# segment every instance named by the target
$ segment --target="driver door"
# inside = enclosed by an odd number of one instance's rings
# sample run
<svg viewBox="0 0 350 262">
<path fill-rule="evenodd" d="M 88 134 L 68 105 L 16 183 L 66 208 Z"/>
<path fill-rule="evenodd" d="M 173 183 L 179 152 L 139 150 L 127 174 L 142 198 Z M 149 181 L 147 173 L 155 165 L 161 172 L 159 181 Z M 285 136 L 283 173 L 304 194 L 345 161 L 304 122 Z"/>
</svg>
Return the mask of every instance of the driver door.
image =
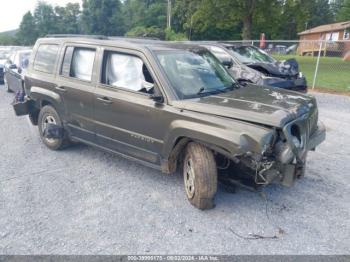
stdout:
<svg viewBox="0 0 350 262">
<path fill-rule="evenodd" d="M 97 86 L 94 101 L 94 118 L 96 125 L 96 135 L 98 144 L 120 154 L 127 156 L 146 162 L 157 165 L 160 163 L 160 155 L 166 131 L 166 121 L 161 120 L 167 115 L 163 112 L 165 105 L 156 103 L 150 98 L 155 89 L 155 82 L 145 58 L 136 52 L 127 52 L 116 50 L 103 50 L 103 59 L 100 82 Z"/>
</svg>

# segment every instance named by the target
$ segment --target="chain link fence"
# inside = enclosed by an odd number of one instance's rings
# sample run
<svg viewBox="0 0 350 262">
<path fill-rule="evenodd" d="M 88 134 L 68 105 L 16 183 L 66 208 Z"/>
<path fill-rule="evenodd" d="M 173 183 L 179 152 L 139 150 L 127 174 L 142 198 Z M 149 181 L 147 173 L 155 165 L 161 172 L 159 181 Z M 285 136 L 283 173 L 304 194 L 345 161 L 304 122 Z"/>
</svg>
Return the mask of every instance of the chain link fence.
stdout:
<svg viewBox="0 0 350 262">
<path fill-rule="evenodd" d="M 331 41 L 319 40 L 306 40 L 298 41 L 288 40 L 272 41 L 266 40 L 263 42 L 259 40 L 255 40 L 253 41 L 235 41 L 238 43 L 253 45 L 262 49 L 274 57 L 279 60 L 296 59 L 299 64 L 300 70 L 307 78 L 309 88 L 322 90 L 332 92 L 350 92 L 350 40 Z"/>
</svg>

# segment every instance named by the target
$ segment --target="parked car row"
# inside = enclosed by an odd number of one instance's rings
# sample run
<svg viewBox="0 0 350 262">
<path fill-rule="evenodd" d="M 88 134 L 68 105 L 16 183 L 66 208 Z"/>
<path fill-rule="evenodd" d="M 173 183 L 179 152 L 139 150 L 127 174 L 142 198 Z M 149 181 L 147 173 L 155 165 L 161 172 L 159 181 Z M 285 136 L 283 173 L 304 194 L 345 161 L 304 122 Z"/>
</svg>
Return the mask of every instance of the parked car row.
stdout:
<svg viewBox="0 0 350 262">
<path fill-rule="evenodd" d="M 9 92 L 20 92 L 24 91 L 24 75 L 29 63 L 29 60 L 32 50 L 28 48 L 22 48 L 18 49 L 13 50 L 9 49 L 0 50 L 0 83 L 4 83 L 5 89 Z"/>
<path fill-rule="evenodd" d="M 28 115 L 33 125 L 37 125 L 42 142 L 52 150 L 62 149 L 74 142 L 81 142 L 122 156 L 160 170 L 165 173 L 182 172 L 187 200 L 197 208 L 206 209 L 214 207 L 214 199 L 219 181 L 254 188 L 272 183 L 279 183 L 285 186 L 292 186 L 297 179 L 304 176 L 308 151 L 313 150 L 325 139 L 325 127 L 318 120 L 317 102 L 313 96 L 279 88 L 257 85 L 260 80 L 236 81 L 231 65 L 236 58 L 234 49 L 230 45 L 186 42 L 169 42 L 120 38 L 70 37 L 51 37 L 40 39 L 36 43 L 24 78 L 26 97 L 12 104 L 17 115 Z M 237 59 L 237 64 L 249 74 L 263 78 L 249 66 L 257 63 L 250 61 L 246 64 Z M 210 53 L 210 47 L 225 47 L 225 54 L 230 54 L 230 61 L 216 52 Z M 288 68 L 292 75 L 297 74 L 296 69 Z M 275 60 L 271 60 L 270 65 L 276 64 Z"/>
</svg>

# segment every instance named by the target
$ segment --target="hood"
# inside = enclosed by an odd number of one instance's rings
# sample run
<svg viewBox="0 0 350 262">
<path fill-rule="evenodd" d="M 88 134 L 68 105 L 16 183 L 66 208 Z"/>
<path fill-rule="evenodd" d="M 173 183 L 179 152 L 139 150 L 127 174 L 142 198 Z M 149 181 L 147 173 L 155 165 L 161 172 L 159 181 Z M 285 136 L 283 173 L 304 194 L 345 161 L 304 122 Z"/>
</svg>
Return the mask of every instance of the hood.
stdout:
<svg viewBox="0 0 350 262">
<path fill-rule="evenodd" d="M 296 60 L 294 59 L 291 59 L 283 61 L 278 61 L 274 63 L 270 63 L 258 62 L 248 64 L 249 67 L 259 71 L 260 67 L 266 71 L 272 76 L 283 77 L 292 76 L 296 76 L 299 72 L 299 66 Z"/>
<path fill-rule="evenodd" d="M 233 66 L 228 70 L 231 75 L 232 75 L 234 79 L 239 80 L 248 80 L 252 82 L 252 83 L 259 84 L 262 79 L 264 75 L 260 72 L 249 67 L 243 64 L 238 66 Z"/>
<path fill-rule="evenodd" d="M 294 92 L 249 84 L 247 86 L 225 93 L 195 99 L 176 101 L 172 104 L 177 108 L 196 112 L 224 117 L 270 126 L 282 128 L 285 124 L 310 111 L 317 106 L 315 99 L 311 96 L 301 94 Z"/>
</svg>

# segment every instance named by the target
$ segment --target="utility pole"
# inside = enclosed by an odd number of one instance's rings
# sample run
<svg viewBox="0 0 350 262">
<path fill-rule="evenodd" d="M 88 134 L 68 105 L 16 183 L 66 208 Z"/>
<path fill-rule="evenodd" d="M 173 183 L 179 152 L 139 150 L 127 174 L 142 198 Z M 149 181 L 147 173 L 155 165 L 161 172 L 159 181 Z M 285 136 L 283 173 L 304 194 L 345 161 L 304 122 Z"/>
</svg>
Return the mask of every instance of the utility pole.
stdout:
<svg viewBox="0 0 350 262">
<path fill-rule="evenodd" d="M 168 0 L 167 13 L 167 28 L 170 29 L 171 29 L 171 13 L 172 5 L 171 0 Z"/>
</svg>

